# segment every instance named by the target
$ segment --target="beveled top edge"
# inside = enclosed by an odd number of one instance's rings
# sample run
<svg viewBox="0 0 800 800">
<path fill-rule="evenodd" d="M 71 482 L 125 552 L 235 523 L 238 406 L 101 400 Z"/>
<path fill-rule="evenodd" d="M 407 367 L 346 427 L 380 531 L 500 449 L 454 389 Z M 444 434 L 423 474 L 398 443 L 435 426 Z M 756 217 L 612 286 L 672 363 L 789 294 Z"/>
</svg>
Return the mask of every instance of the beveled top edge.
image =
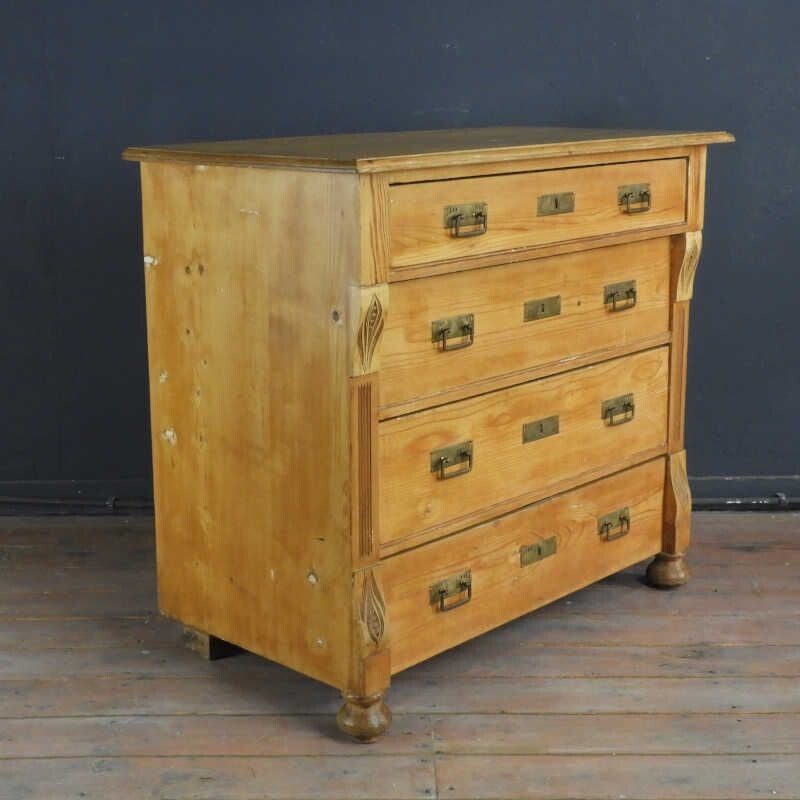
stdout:
<svg viewBox="0 0 800 800">
<path fill-rule="evenodd" d="M 268 167 L 272 166 L 364 172 L 374 172 L 509 160 L 538 158 L 608 152 L 616 150 L 639 150 L 730 142 L 735 139 L 729 132 L 654 131 L 548 127 L 491 127 L 407 132 L 345 134 L 321 136 L 206 142 L 127 148 L 122 155 L 125 160 Z"/>
</svg>

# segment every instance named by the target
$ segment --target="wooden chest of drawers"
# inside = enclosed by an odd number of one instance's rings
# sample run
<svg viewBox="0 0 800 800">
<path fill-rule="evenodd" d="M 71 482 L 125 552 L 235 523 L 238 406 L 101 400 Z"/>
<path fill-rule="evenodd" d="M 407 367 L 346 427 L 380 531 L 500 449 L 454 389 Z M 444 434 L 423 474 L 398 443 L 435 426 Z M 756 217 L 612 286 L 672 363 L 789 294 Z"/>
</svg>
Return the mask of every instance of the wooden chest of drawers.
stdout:
<svg viewBox="0 0 800 800">
<path fill-rule="evenodd" d="M 392 674 L 638 561 L 655 556 L 647 574 L 652 585 L 673 587 L 686 581 L 690 504 L 682 442 L 689 301 L 701 246 L 707 144 L 732 140 L 729 134 L 530 128 L 500 128 L 246 141 L 129 149 L 124 157 L 141 162 L 159 597 L 162 611 L 191 627 L 209 650 L 228 641 L 341 689 L 340 728 L 365 741 L 380 736 L 391 718 L 383 698 Z"/>
</svg>

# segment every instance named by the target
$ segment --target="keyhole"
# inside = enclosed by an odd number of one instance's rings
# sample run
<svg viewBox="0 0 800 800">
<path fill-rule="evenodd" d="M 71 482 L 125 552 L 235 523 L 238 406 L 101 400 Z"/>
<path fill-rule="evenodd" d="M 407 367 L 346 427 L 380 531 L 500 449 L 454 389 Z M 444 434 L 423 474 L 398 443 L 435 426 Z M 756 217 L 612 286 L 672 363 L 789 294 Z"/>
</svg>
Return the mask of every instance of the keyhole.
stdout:
<svg viewBox="0 0 800 800">
<path fill-rule="evenodd" d="M 559 206 L 559 202 L 558 197 L 555 197 L 554 200 L 554 208 L 557 210 Z"/>
</svg>

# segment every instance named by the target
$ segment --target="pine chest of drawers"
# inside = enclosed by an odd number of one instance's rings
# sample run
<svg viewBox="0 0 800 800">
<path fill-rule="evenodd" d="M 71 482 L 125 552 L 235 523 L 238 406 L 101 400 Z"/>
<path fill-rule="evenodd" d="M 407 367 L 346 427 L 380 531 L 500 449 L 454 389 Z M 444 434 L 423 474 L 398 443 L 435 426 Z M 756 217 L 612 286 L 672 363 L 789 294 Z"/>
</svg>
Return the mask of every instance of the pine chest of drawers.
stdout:
<svg viewBox="0 0 800 800">
<path fill-rule="evenodd" d="M 655 556 L 647 575 L 656 587 L 685 583 L 690 504 L 685 465 L 683 423 L 689 302 L 701 245 L 707 144 L 732 140 L 726 133 L 673 133 L 540 128 L 499 128 L 245 141 L 128 149 L 124 156 L 141 164 L 159 599 L 162 612 L 183 622 L 209 652 L 231 642 L 341 689 L 340 728 L 365 741 L 379 736 L 390 722 L 384 695 L 395 673 L 643 559 Z"/>
</svg>

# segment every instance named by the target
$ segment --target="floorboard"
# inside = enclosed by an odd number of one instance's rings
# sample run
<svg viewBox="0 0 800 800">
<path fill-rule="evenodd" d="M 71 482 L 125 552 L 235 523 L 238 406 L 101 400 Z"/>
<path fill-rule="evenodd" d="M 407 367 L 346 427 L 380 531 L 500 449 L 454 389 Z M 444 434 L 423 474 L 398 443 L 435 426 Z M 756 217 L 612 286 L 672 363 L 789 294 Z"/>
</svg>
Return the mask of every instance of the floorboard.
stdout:
<svg viewBox="0 0 800 800">
<path fill-rule="evenodd" d="M 738 800 L 742 798 L 800 799 L 800 514 L 696 513 L 690 584 L 676 591 L 656 592 L 643 585 L 641 564 L 396 676 L 388 698 L 396 719 L 389 734 L 375 746 L 358 746 L 337 733 L 333 718 L 340 701 L 332 689 L 247 653 L 209 664 L 182 648 L 179 626 L 156 614 L 152 521 L 146 517 L 0 518 L 0 800 L 141 800 L 260 800 L 264 798 L 547 798 L 551 800 Z"/>
</svg>

